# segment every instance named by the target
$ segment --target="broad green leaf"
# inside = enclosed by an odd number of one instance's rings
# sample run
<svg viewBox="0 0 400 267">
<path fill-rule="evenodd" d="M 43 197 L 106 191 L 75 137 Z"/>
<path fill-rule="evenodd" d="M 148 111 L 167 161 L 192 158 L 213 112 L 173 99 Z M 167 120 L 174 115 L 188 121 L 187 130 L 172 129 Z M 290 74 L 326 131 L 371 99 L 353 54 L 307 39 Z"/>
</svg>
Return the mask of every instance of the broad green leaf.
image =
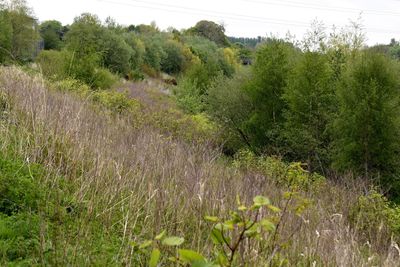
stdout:
<svg viewBox="0 0 400 267">
<path fill-rule="evenodd" d="M 234 228 L 235 222 L 232 220 L 228 220 L 224 222 L 223 225 L 224 229 L 233 230 Z"/>
<path fill-rule="evenodd" d="M 157 240 L 160 240 L 165 236 L 166 232 L 166 230 L 164 230 L 154 238 Z"/>
<path fill-rule="evenodd" d="M 224 243 L 224 242 L 221 230 L 214 227 L 211 232 L 211 238 L 214 244 L 219 245 Z"/>
<path fill-rule="evenodd" d="M 181 245 L 184 241 L 184 238 L 180 237 L 172 236 L 171 237 L 167 237 L 162 240 L 162 244 L 168 246 L 177 246 Z"/>
<path fill-rule="evenodd" d="M 275 225 L 270 220 L 266 219 L 262 219 L 260 222 L 261 225 L 265 231 L 274 231 L 275 229 Z"/>
<path fill-rule="evenodd" d="M 215 216 L 205 216 L 204 219 L 211 222 L 218 222 L 219 218 Z"/>
<path fill-rule="evenodd" d="M 238 213 L 236 212 L 231 212 L 230 215 L 232 219 L 233 223 L 237 223 L 241 221 L 242 221 L 242 219 Z"/>
<path fill-rule="evenodd" d="M 196 261 L 198 262 L 201 261 L 206 262 L 206 260 L 202 255 L 197 252 L 192 250 L 180 249 L 179 251 L 178 249 L 179 257 L 182 261 L 189 263 L 192 263 Z"/>
<path fill-rule="evenodd" d="M 139 249 L 144 249 L 152 245 L 153 241 L 151 240 L 147 240 L 145 241 L 139 245 Z"/>
<path fill-rule="evenodd" d="M 153 249 L 153 251 L 152 251 L 149 263 L 149 267 L 156 267 L 158 264 L 160 258 L 160 254 L 161 254 L 159 249 Z"/>
<path fill-rule="evenodd" d="M 221 252 L 218 252 L 217 257 L 217 262 L 218 262 L 220 266 L 228 266 L 229 263 L 227 258 L 225 254 Z"/>
<path fill-rule="evenodd" d="M 270 204 L 270 200 L 268 198 L 261 196 L 257 196 L 255 197 L 254 197 L 253 201 L 256 206 L 265 206 Z"/>
<path fill-rule="evenodd" d="M 257 235 L 258 234 L 256 229 L 248 229 L 250 230 L 246 230 L 244 234 L 245 234 L 246 237 L 253 237 Z"/>
</svg>

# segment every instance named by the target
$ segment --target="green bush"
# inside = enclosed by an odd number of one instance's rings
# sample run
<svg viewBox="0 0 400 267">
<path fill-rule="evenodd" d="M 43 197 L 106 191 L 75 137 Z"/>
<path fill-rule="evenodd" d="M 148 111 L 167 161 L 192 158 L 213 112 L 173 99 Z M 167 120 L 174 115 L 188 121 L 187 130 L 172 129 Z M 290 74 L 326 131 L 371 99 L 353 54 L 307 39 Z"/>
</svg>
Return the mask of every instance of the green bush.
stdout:
<svg viewBox="0 0 400 267">
<path fill-rule="evenodd" d="M 37 262 L 39 251 L 39 246 L 40 242 L 39 238 L 40 218 L 35 214 L 26 212 L 22 212 L 9 216 L 5 216 L 0 213 L 0 265 L 7 264 L 13 263 L 17 266 L 31 266 Z"/>
<path fill-rule="evenodd" d="M 318 190 L 325 182 L 325 178 L 317 173 L 310 173 L 303 168 L 305 165 L 299 162 L 287 163 L 283 162 L 281 158 L 273 157 L 256 156 L 249 150 L 245 149 L 239 151 L 235 156 L 234 165 L 238 167 L 259 172 L 264 175 L 273 179 L 276 184 L 290 188 L 293 190 Z"/>
<path fill-rule="evenodd" d="M 96 69 L 93 75 L 93 80 L 90 86 L 96 89 L 106 89 L 111 88 L 113 84 L 114 84 L 118 81 L 118 77 L 110 72 L 109 70 L 103 68 L 97 69 Z"/>
<path fill-rule="evenodd" d="M 165 56 L 162 58 L 161 63 L 161 70 L 169 74 L 176 74 L 182 71 L 185 62 L 185 58 L 183 54 L 183 50 L 182 45 L 175 41 L 169 40 L 163 45 L 163 49 L 165 52 Z"/>
<path fill-rule="evenodd" d="M 0 213 L 10 215 L 21 210 L 37 210 L 38 204 L 43 198 L 43 194 L 37 180 L 42 174 L 41 169 L 34 165 L 30 165 L 16 160 L 9 160 L 5 158 L 0 154 Z"/>
<path fill-rule="evenodd" d="M 386 197 L 379 193 L 374 188 L 365 195 L 359 197 L 357 203 L 352 208 L 349 213 L 350 221 L 353 227 L 365 234 L 368 240 L 373 240 L 378 235 L 386 236 L 389 241 L 393 233 L 398 241 L 400 238 L 400 208 L 389 201 Z"/>
<path fill-rule="evenodd" d="M 91 97 L 92 100 L 96 103 L 98 103 L 112 111 L 117 113 L 132 112 L 136 113 L 140 108 L 140 104 L 134 99 L 129 98 L 125 93 L 121 93 L 113 91 L 98 91 L 100 92 L 95 92 Z"/>
<path fill-rule="evenodd" d="M 36 61 L 39 65 L 42 73 L 45 77 L 50 78 L 55 80 L 62 79 L 68 77 L 70 64 L 72 63 L 73 58 L 73 54 L 67 51 L 43 50 L 36 59 Z"/>
<path fill-rule="evenodd" d="M 82 82 L 78 80 L 71 78 L 67 78 L 65 79 L 56 81 L 52 83 L 52 86 L 57 90 L 65 92 L 73 92 L 84 95 L 88 93 L 90 91 L 90 87 Z"/>
</svg>

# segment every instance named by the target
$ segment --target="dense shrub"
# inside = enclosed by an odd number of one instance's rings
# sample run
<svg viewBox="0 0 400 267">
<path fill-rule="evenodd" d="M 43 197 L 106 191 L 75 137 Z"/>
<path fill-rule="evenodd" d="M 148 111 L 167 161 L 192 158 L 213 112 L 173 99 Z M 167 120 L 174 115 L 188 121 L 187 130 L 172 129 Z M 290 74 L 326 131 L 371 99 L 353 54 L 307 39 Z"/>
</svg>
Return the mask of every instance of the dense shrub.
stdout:
<svg viewBox="0 0 400 267">
<path fill-rule="evenodd" d="M 39 65 L 42 73 L 45 77 L 50 78 L 55 80 L 58 79 L 64 79 L 70 75 L 70 68 L 73 63 L 73 54 L 65 50 L 61 51 L 49 50 L 47 51 L 45 50 L 40 53 L 36 59 L 36 61 Z"/>
<path fill-rule="evenodd" d="M 387 246 L 394 235 L 396 240 L 398 240 L 400 236 L 400 208 L 389 201 L 386 197 L 379 193 L 374 188 L 365 195 L 359 197 L 357 202 L 352 208 L 349 213 L 350 221 L 353 227 L 364 234 L 364 238 L 368 240 L 376 240 L 381 238 L 385 238 L 387 243 L 385 244 L 376 244 L 379 246 Z"/>
</svg>

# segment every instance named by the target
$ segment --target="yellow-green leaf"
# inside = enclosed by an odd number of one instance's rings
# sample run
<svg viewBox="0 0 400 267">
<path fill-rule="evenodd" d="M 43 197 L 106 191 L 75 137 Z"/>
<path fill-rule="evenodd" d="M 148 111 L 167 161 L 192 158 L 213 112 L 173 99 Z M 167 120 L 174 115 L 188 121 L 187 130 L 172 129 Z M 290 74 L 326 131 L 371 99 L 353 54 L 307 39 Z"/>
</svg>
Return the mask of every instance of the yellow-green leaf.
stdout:
<svg viewBox="0 0 400 267">
<path fill-rule="evenodd" d="M 218 222 L 219 218 L 215 216 L 205 216 L 204 219 L 211 222 Z"/>
<path fill-rule="evenodd" d="M 149 263 L 149 267 L 157 267 L 160 257 L 160 253 L 161 254 L 159 249 L 153 249 L 152 253 L 151 254 Z"/>
<path fill-rule="evenodd" d="M 188 263 L 192 263 L 196 261 L 198 262 L 201 261 L 205 262 L 206 260 L 202 255 L 197 252 L 192 250 L 191 250 L 182 249 L 178 250 L 180 260 L 181 260 Z"/>
<path fill-rule="evenodd" d="M 167 237 L 162 240 L 162 244 L 168 246 L 177 246 L 181 245 L 184 241 L 184 238 L 180 237 L 172 236 L 171 237 Z"/>
<path fill-rule="evenodd" d="M 154 238 L 157 240 L 160 240 L 165 236 L 166 232 L 166 230 L 164 230 Z"/>
<path fill-rule="evenodd" d="M 153 241 L 151 240 L 147 240 L 145 241 L 139 245 L 139 249 L 144 249 L 152 245 Z"/>
</svg>

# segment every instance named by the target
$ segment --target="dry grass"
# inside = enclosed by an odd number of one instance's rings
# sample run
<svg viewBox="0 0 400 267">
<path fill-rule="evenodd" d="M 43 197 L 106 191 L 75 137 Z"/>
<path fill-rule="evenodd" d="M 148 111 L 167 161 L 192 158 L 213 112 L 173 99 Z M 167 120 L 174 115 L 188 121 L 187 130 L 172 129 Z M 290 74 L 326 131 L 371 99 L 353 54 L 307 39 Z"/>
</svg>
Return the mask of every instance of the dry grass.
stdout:
<svg viewBox="0 0 400 267">
<path fill-rule="evenodd" d="M 275 205 L 283 207 L 287 201 L 281 196 L 285 189 L 276 187 L 273 182 L 273 177 L 265 177 L 249 171 L 238 170 L 222 159 L 219 152 L 205 145 L 192 145 L 165 136 L 152 126 L 133 127 L 128 115 L 113 117 L 99 109 L 93 109 L 91 104 L 71 95 L 47 90 L 40 77 L 32 78 L 16 68 L 1 68 L 0 73 L 0 90 L 8 95 L 12 105 L 7 121 L 0 130 L 4 147 L 14 144 L 15 153 L 30 161 L 43 164 L 53 175 L 46 178 L 44 190 L 57 190 L 60 177 L 72 184 L 68 192 L 70 201 L 81 214 L 75 220 L 76 227 L 62 228 L 56 234 L 43 233 L 42 239 L 48 239 L 54 247 L 51 255 L 54 265 L 108 265 L 145 266 L 144 258 L 133 251 L 130 242 L 151 238 L 163 229 L 167 229 L 168 233 L 185 237 L 185 247 L 210 255 L 212 247 L 209 237 L 210 226 L 202 218 L 206 215 L 224 215 L 235 206 L 236 194 L 248 202 L 256 195 L 268 196 Z M 361 235 L 350 228 L 347 218 L 347 214 L 362 189 L 356 185 L 345 187 L 330 183 L 319 192 L 306 193 L 315 203 L 300 217 L 288 212 L 282 219 L 279 241 L 272 252 L 279 253 L 295 266 L 400 266 L 399 254 L 394 243 L 374 249 L 374 243 L 382 240 L 371 240 L 368 244 L 364 243 Z M 241 252 L 250 266 L 266 266 L 271 255 L 258 250 L 260 244 L 243 248 Z M 96 247 L 94 236 L 99 236 L 105 243 L 112 242 L 118 249 L 113 258 L 105 259 L 100 256 L 108 249 Z"/>
</svg>

